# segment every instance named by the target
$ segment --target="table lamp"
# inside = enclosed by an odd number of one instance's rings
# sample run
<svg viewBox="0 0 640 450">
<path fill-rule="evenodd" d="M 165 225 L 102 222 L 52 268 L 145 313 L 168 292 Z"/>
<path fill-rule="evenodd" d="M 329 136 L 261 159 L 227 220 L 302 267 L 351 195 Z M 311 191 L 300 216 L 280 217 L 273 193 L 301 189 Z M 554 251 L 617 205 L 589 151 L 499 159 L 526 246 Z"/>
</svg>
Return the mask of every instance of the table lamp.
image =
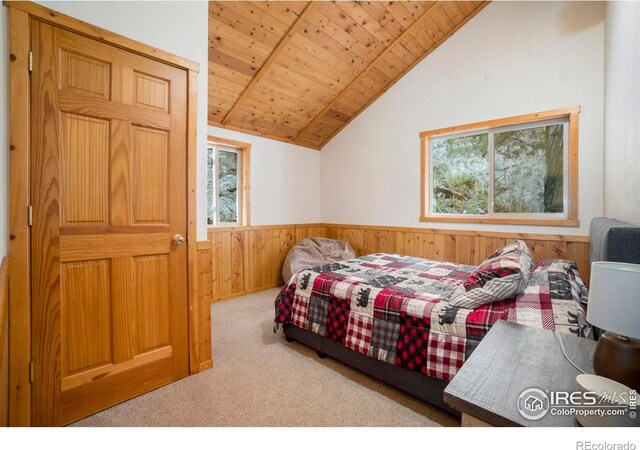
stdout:
<svg viewBox="0 0 640 450">
<path fill-rule="evenodd" d="M 588 322 L 606 331 L 599 339 L 594 355 L 594 370 L 596 374 L 616 381 L 640 392 L 640 265 L 614 262 L 593 262 L 591 268 L 591 279 L 587 315 Z"/>
</svg>

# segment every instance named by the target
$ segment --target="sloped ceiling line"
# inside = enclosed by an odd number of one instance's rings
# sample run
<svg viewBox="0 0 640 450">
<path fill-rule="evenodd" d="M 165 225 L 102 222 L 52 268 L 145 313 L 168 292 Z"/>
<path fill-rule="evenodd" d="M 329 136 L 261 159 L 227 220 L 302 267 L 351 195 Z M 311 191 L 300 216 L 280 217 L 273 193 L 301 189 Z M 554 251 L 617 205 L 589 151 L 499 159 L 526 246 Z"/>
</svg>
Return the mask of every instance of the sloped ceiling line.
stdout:
<svg viewBox="0 0 640 450">
<path fill-rule="evenodd" d="M 248 95 L 254 87 L 262 78 L 267 72 L 275 60 L 286 47 L 291 39 L 304 23 L 308 11 L 312 8 L 313 2 L 309 2 L 293 24 L 286 35 L 273 50 L 258 72 L 253 78 L 224 118 L 221 123 L 225 126 L 229 120 L 229 119 L 238 106 Z"/>
<path fill-rule="evenodd" d="M 347 90 L 352 87 L 361 80 L 364 76 L 368 74 L 371 69 L 389 53 L 392 51 L 395 45 L 402 41 L 402 38 L 410 34 L 412 30 L 416 27 L 420 26 L 420 21 L 430 13 L 430 11 L 438 4 L 434 2 L 431 6 L 428 7 L 422 15 L 401 34 L 382 52 L 355 78 L 351 82 L 344 90 Z M 315 125 L 322 116 L 331 110 L 344 91 L 342 91 L 301 131 L 294 140 L 295 142 L 307 131 Z"/>
<path fill-rule="evenodd" d="M 485 7 L 488 1 L 360 1 L 356 2 L 250 1 L 211 1 L 209 7 L 209 124 L 319 149 L 395 83 Z"/>
</svg>

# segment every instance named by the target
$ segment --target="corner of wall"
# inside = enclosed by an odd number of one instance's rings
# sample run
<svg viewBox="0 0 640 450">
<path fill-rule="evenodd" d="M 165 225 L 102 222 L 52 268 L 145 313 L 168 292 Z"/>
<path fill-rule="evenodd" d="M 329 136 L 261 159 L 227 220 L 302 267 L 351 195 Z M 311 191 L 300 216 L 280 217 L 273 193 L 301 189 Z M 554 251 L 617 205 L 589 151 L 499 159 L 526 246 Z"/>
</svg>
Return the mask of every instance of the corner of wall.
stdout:
<svg viewBox="0 0 640 450">
<path fill-rule="evenodd" d="M 640 3 L 632 2 L 608 2 L 606 10 L 605 35 L 604 77 L 604 150 L 603 155 L 604 179 L 603 183 L 604 199 L 604 215 L 640 226 L 640 176 L 640 130 L 638 126 L 640 119 L 640 92 L 637 88 L 637 81 L 640 77 Z"/>
<path fill-rule="evenodd" d="M 604 17 L 604 4 L 593 2 L 493 2 L 409 72 L 364 111 L 322 149 L 322 221 L 345 224 L 378 225 L 501 232 L 587 235 L 590 219 L 603 214 L 603 195 Z M 421 131 L 566 107 L 582 105 L 580 117 L 579 208 L 580 227 L 564 227 L 436 223 L 418 222 L 420 203 L 420 154 L 419 135 Z"/>
</svg>

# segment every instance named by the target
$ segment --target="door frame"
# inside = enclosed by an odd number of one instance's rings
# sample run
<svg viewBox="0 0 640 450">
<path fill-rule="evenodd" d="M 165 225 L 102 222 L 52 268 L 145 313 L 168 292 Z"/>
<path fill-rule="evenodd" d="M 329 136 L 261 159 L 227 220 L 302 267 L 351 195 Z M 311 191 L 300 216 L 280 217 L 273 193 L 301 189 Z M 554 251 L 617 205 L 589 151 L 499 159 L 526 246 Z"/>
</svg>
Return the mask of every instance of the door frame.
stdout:
<svg viewBox="0 0 640 450">
<path fill-rule="evenodd" d="M 207 367 L 207 361 L 200 361 L 198 336 L 197 247 L 196 203 L 197 99 L 197 84 L 199 64 L 194 62 L 92 25 L 31 2 L 3 1 L 9 12 L 10 87 L 9 126 L 10 157 L 9 178 L 9 254 L 12 270 L 10 285 L 9 319 L 10 323 L 9 402 L 9 426 L 31 426 L 31 390 L 33 385 L 30 379 L 32 358 L 31 347 L 31 263 L 29 214 L 30 196 L 30 80 L 29 61 L 31 20 L 35 19 L 72 32 L 187 71 L 187 236 L 188 332 L 189 373 L 194 374 Z"/>
</svg>

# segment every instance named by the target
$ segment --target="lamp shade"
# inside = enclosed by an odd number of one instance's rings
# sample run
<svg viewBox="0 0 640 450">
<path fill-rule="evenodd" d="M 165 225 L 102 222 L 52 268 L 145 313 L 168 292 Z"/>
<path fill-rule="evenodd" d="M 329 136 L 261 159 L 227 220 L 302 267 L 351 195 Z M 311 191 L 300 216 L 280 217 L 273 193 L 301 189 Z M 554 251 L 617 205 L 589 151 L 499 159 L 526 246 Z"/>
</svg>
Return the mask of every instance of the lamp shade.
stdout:
<svg viewBox="0 0 640 450">
<path fill-rule="evenodd" d="M 591 279 L 587 315 L 587 321 L 592 324 L 607 331 L 632 338 L 640 339 L 640 265 L 614 262 L 593 262 L 591 268 Z"/>
</svg>

